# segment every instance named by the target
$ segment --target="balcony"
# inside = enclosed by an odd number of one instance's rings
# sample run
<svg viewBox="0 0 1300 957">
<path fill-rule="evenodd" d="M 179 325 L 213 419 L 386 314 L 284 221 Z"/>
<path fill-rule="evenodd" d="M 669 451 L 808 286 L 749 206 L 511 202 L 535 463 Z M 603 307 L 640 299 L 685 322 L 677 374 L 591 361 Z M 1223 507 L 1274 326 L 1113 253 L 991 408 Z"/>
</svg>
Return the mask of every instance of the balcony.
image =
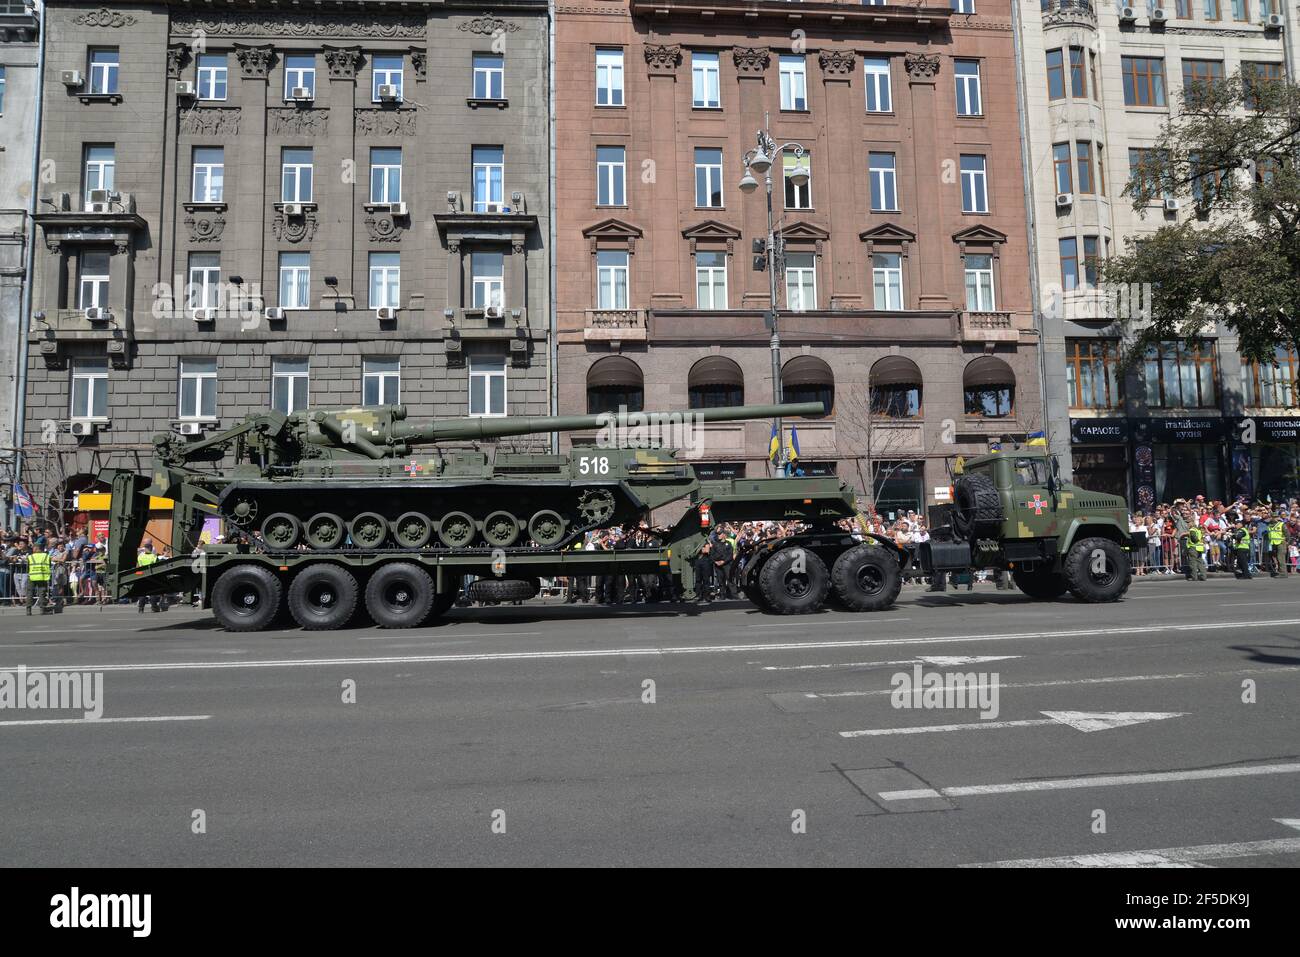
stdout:
<svg viewBox="0 0 1300 957">
<path fill-rule="evenodd" d="M 647 341 L 647 326 L 644 312 L 640 310 L 595 309 L 586 311 L 584 326 L 584 341 L 609 342 L 611 345 L 625 341 Z"/>
<path fill-rule="evenodd" d="M 993 343 L 1004 342 L 1015 343 L 1019 341 L 1019 331 L 1014 327 L 1011 312 L 963 312 L 961 316 L 961 337 L 963 342 L 984 343 Z"/>
<path fill-rule="evenodd" d="M 1084 25 L 1095 29 L 1097 23 L 1095 6 L 1091 0 L 1039 0 L 1044 26 Z"/>
</svg>

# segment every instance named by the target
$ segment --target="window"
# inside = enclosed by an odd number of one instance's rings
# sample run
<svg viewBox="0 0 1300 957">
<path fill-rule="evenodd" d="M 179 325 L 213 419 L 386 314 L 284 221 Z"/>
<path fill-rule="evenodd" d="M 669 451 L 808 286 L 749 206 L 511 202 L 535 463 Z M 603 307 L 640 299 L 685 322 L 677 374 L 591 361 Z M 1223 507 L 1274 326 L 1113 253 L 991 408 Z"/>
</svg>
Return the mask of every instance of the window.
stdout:
<svg viewBox="0 0 1300 957">
<path fill-rule="evenodd" d="M 697 307 L 701 309 L 727 309 L 727 299 L 726 253 L 722 252 L 697 252 L 695 256 L 697 295 Z"/>
<path fill-rule="evenodd" d="M 598 284 L 597 307 L 601 309 L 625 310 L 629 308 L 629 254 L 622 250 L 600 250 L 597 254 Z"/>
<path fill-rule="evenodd" d="M 1224 169 L 1213 168 L 1197 154 L 1189 154 L 1189 165 L 1192 176 L 1190 184 L 1190 191 L 1197 204 L 1202 207 L 1208 207 L 1217 201 L 1221 182 L 1228 173 Z"/>
<path fill-rule="evenodd" d="M 362 406 L 395 405 L 400 403 L 400 360 L 395 358 L 383 358 L 381 359 L 363 359 L 362 388 Z"/>
<path fill-rule="evenodd" d="M 402 166 L 402 152 L 400 148 L 372 148 L 370 152 L 371 178 L 370 200 L 371 204 L 388 204 L 401 202 Z"/>
<path fill-rule="evenodd" d="M 222 203 L 224 180 L 224 147 L 196 147 L 193 151 L 193 167 L 192 200 L 196 203 Z"/>
<path fill-rule="evenodd" d="M 1255 91 L 1256 84 L 1263 86 L 1278 83 L 1283 79 L 1283 64 L 1275 62 L 1243 62 L 1241 69 L 1244 89 L 1244 104 L 1247 109 L 1254 110 L 1258 108 L 1260 100 Z"/>
<path fill-rule="evenodd" d="M 7 81 L 6 74 L 6 68 L 0 64 L 0 114 L 3 114 L 4 96 Z"/>
<path fill-rule="evenodd" d="M 1092 147 L 1090 141 L 1077 141 L 1076 146 L 1076 154 L 1078 169 L 1079 192 L 1085 194 L 1092 194 L 1094 190 L 1094 183 L 1092 153 Z"/>
<path fill-rule="evenodd" d="M 596 106 L 624 106 L 623 62 L 624 53 L 622 49 L 596 49 Z"/>
<path fill-rule="evenodd" d="M 1004 361 L 992 356 L 983 356 L 969 362 L 963 374 L 964 415 L 983 418 L 1005 418 L 1013 415 L 1015 390 L 1014 374 Z"/>
<path fill-rule="evenodd" d="M 400 254 L 395 252 L 370 252 L 369 257 L 369 303 L 371 308 L 400 308 Z"/>
<path fill-rule="evenodd" d="M 1205 20 L 1216 21 L 1221 20 L 1220 0 L 1203 0 L 1203 9 Z"/>
<path fill-rule="evenodd" d="M 894 153 L 881 153 L 871 152 L 869 156 L 869 172 L 871 188 L 871 211 L 884 212 L 898 211 L 896 181 L 895 158 Z"/>
<path fill-rule="evenodd" d="M 178 417 L 182 419 L 215 419 L 217 414 L 217 360 L 213 358 L 181 358 L 179 368 L 179 400 Z"/>
<path fill-rule="evenodd" d="M 85 211 L 91 211 L 91 192 L 99 190 L 113 191 L 114 187 L 115 173 L 115 148 L 111 145 L 92 145 L 85 148 L 83 177 L 85 193 Z"/>
<path fill-rule="evenodd" d="M 719 355 L 712 355 L 699 360 L 691 368 L 688 374 L 689 409 L 720 408 L 740 406 L 744 404 L 744 387 L 743 374 L 738 364 L 732 360 Z"/>
<path fill-rule="evenodd" d="M 883 113 L 892 112 L 890 59 L 885 58 L 864 58 L 866 101 L 866 111 L 870 113 L 878 112 Z"/>
<path fill-rule="evenodd" d="M 1065 99 L 1065 84 L 1063 60 L 1063 50 L 1057 49 L 1046 52 L 1046 65 L 1048 85 L 1049 100 Z"/>
<path fill-rule="evenodd" d="M 1058 239 L 1062 274 L 1062 289 L 1067 292 L 1078 289 L 1079 280 L 1078 243 L 1076 238 L 1072 237 Z"/>
<path fill-rule="evenodd" d="M 110 254 L 106 251 L 83 250 L 79 257 L 78 297 L 77 309 L 108 308 L 109 302 L 110 268 L 109 264 Z"/>
<path fill-rule="evenodd" d="M 314 98 L 315 88 L 315 55 L 286 55 L 285 60 L 285 100 L 294 99 L 294 90 L 304 90 L 307 98 Z"/>
<path fill-rule="evenodd" d="M 1070 148 L 1068 143 L 1053 144 L 1053 163 L 1055 172 L 1056 190 L 1058 194 L 1073 193 L 1073 181 Z"/>
<path fill-rule="evenodd" d="M 1211 91 L 1214 85 L 1222 82 L 1224 78 L 1224 65 L 1222 60 L 1194 60 L 1184 59 L 1182 65 L 1184 99 L 1190 105 L 1195 105 L 1203 101 L 1205 95 Z"/>
<path fill-rule="evenodd" d="M 975 0 L 951 0 L 950 6 L 953 12 L 968 14 L 975 14 Z"/>
<path fill-rule="evenodd" d="M 501 146 L 474 146 L 472 150 L 473 212 L 499 212 L 503 205 L 504 151 Z"/>
<path fill-rule="evenodd" d="M 696 148 L 694 152 L 696 207 L 719 208 L 723 207 L 722 190 L 722 150 L 718 148 Z"/>
<path fill-rule="evenodd" d="M 1255 162 L 1255 175 L 1254 180 L 1257 185 L 1268 185 L 1273 183 L 1281 173 L 1284 167 L 1282 157 L 1277 155 L 1259 157 Z"/>
<path fill-rule="evenodd" d="M 1166 106 L 1164 60 L 1156 57 L 1126 57 L 1121 57 L 1124 98 L 1126 106 L 1161 107 Z"/>
<path fill-rule="evenodd" d="M 1242 362 L 1242 372 L 1245 406 L 1255 408 L 1262 407 L 1287 408 L 1296 406 L 1295 382 L 1300 370 L 1296 355 L 1289 347 L 1279 345 L 1275 349 L 1273 363 Z"/>
<path fill-rule="evenodd" d="M 272 359 L 272 389 L 271 404 L 273 409 L 284 414 L 305 410 L 309 403 L 309 359 L 303 358 Z"/>
<path fill-rule="evenodd" d="M 1217 349 L 1214 340 L 1198 340 L 1191 343 L 1180 340 L 1162 342 L 1147 348 L 1144 365 L 1144 381 L 1147 406 L 1153 408 L 1208 408 L 1217 406 Z"/>
<path fill-rule="evenodd" d="M 282 202 L 303 203 L 311 202 L 313 194 L 313 150 L 309 148 L 283 148 L 282 153 Z"/>
<path fill-rule="evenodd" d="M 785 273 L 787 296 L 787 309 L 795 312 L 817 309 L 815 267 L 815 253 L 795 253 L 786 255 L 786 266 Z"/>
<path fill-rule="evenodd" d="M 901 253 L 877 253 L 872 256 L 874 303 L 874 308 L 878 310 L 898 311 L 903 309 L 903 299 Z"/>
<path fill-rule="evenodd" d="M 1130 148 L 1128 152 L 1129 160 L 1129 175 L 1135 189 L 1145 189 L 1149 186 L 1154 188 L 1157 179 L 1161 177 L 1161 170 L 1166 158 L 1164 151 L 1150 148 Z M 1167 183 L 1162 193 L 1167 197 L 1172 195 Z"/>
<path fill-rule="evenodd" d="M 190 309 L 216 308 L 220 306 L 220 291 L 221 274 L 219 253 L 190 253 L 188 264 L 187 302 Z"/>
<path fill-rule="evenodd" d="M 501 54 L 475 53 L 473 57 L 473 97 L 477 99 L 504 99 L 504 58 Z"/>
<path fill-rule="evenodd" d="M 900 382 L 896 383 L 872 384 L 870 391 L 870 411 L 872 415 L 890 418 L 915 418 L 921 416 L 922 388 L 917 373 L 918 381 L 914 384 Z"/>
<path fill-rule="evenodd" d="M 1191 19 L 1192 0 L 1175 0 L 1175 14 L 1178 19 Z"/>
<path fill-rule="evenodd" d="M 1096 163 L 1095 167 L 1097 192 L 1098 196 L 1105 196 L 1106 191 L 1105 176 L 1105 150 L 1103 145 L 1099 143 L 1096 146 Z"/>
<path fill-rule="evenodd" d="M 1231 8 L 1234 21 L 1248 21 L 1249 11 L 1247 0 L 1231 0 Z"/>
<path fill-rule="evenodd" d="M 693 51 L 691 55 L 692 75 L 693 108 L 720 108 L 719 54 Z"/>
<path fill-rule="evenodd" d="M 792 152 L 785 152 L 783 156 L 783 172 L 785 203 L 785 209 L 812 209 L 811 188 L 811 178 L 802 186 L 795 185 L 791 179 L 791 175 L 795 168 L 800 165 L 810 174 L 811 170 L 810 155 L 806 152 L 799 158 Z"/>
<path fill-rule="evenodd" d="M 1076 46 L 1069 47 L 1071 95 L 1074 98 L 1087 98 L 1088 94 L 1087 81 L 1085 70 L 1085 53 L 1084 48 Z"/>
<path fill-rule="evenodd" d="M 1119 358 L 1120 349 L 1117 341 L 1102 339 L 1066 339 L 1066 376 L 1070 407 L 1086 409 L 1116 409 L 1122 405 L 1121 385 L 1122 381 Z"/>
<path fill-rule="evenodd" d="M 372 66 L 372 102 L 381 102 L 380 88 L 384 86 L 394 87 L 397 99 L 401 100 L 403 91 L 403 56 L 374 56 Z"/>
<path fill-rule="evenodd" d="M 310 309 L 310 257 L 308 253 L 279 253 L 279 291 L 280 307 L 287 309 Z"/>
<path fill-rule="evenodd" d="M 965 267 L 966 307 L 968 311 L 979 312 L 990 312 L 996 309 L 994 290 L 993 259 L 992 254 L 965 255 Z"/>
<path fill-rule="evenodd" d="M 471 253 L 472 309 L 494 309 L 499 311 L 504 308 L 504 253 L 499 251 L 478 250 Z"/>
<path fill-rule="evenodd" d="M 779 70 L 781 105 L 782 110 L 807 111 L 806 58 L 801 55 L 781 55 L 779 59 Z"/>
<path fill-rule="evenodd" d="M 225 54 L 202 54 L 197 57 L 197 95 L 199 100 L 227 100 L 228 76 L 227 58 Z"/>
<path fill-rule="evenodd" d="M 1089 50 L 1088 54 L 1092 96 L 1094 100 L 1101 101 L 1101 92 L 1098 77 L 1097 67 L 1098 57 L 1094 51 Z"/>
<path fill-rule="evenodd" d="M 1100 250 L 1100 242 L 1098 236 L 1083 236 L 1084 260 L 1084 280 L 1087 286 L 1095 289 L 1098 283 Z"/>
<path fill-rule="evenodd" d="M 70 411 L 70 419 L 102 419 L 107 417 L 108 367 L 108 358 L 98 359 L 73 359 L 71 373 L 72 379 Z"/>
<path fill-rule="evenodd" d="M 781 371 L 783 401 L 789 403 L 820 402 L 825 411 L 817 417 L 834 414 L 835 384 L 834 375 L 830 367 L 823 359 L 810 355 L 798 355 L 785 362 Z"/>
<path fill-rule="evenodd" d="M 117 48 L 91 49 L 89 61 L 90 85 L 89 92 L 93 95 L 106 95 L 118 93 L 119 53 Z"/>
<path fill-rule="evenodd" d="M 963 206 L 963 213 L 985 213 L 989 212 L 987 188 L 986 158 L 982 155 L 970 155 L 964 154 L 960 157 Z"/>
<path fill-rule="evenodd" d="M 597 150 L 597 206 L 626 206 L 625 186 L 626 182 L 626 152 L 623 146 L 599 146 Z"/>
<path fill-rule="evenodd" d="M 980 72 L 980 62 L 976 60 L 960 60 L 954 60 L 954 70 L 956 93 L 956 110 L 958 116 L 977 116 L 982 114 L 982 106 Z"/>
<path fill-rule="evenodd" d="M 469 415 L 487 417 L 502 416 L 506 415 L 506 372 L 504 356 L 470 356 L 469 361 Z"/>
<path fill-rule="evenodd" d="M 624 356 L 606 356 L 593 362 L 587 372 L 587 402 L 588 414 L 617 413 L 621 410 L 630 411 L 641 411 L 644 407 L 644 387 L 643 374 L 634 361 Z"/>
</svg>

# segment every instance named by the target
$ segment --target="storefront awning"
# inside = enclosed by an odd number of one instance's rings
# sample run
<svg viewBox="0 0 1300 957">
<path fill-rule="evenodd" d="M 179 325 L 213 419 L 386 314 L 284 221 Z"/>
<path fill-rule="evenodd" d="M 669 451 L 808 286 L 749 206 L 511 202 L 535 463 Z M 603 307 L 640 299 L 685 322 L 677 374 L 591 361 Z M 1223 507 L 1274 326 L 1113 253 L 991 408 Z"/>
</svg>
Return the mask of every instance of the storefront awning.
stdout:
<svg viewBox="0 0 1300 957">
<path fill-rule="evenodd" d="M 824 360 L 811 355 L 799 355 L 786 362 L 782 370 L 782 383 L 786 386 L 832 386 L 834 382 L 833 372 Z"/>
<path fill-rule="evenodd" d="M 632 360 L 624 356 L 607 356 L 594 363 L 590 368 L 587 375 L 587 387 L 630 386 L 643 386 L 643 375 L 639 366 Z"/>
<path fill-rule="evenodd" d="M 903 356 L 891 355 L 878 360 L 870 369 L 870 382 L 873 387 L 904 385 L 921 386 L 923 379 L 919 367 L 911 360 Z"/>
<path fill-rule="evenodd" d="M 1002 359 L 992 356 L 981 356 L 968 363 L 963 372 L 963 383 L 966 388 L 976 388 L 994 386 L 1007 386 L 1014 385 L 1016 381 L 1014 373 L 1009 365 Z"/>
<path fill-rule="evenodd" d="M 692 366 L 688 375 L 688 387 L 723 385 L 730 386 L 743 386 L 743 373 L 739 366 L 731 359 L 721 356 L 707 356 L 697 362 Z"/>
</svg>

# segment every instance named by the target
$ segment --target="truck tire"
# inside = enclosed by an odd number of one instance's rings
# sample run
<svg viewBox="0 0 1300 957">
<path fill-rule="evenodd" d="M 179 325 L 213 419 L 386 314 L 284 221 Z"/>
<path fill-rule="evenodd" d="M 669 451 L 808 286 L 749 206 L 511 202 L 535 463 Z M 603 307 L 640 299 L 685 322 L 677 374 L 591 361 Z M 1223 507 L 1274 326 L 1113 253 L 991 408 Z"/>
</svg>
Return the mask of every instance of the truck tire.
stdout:
<svg viewBox="0 0 1300 957">
<path fill-rule="evenodd" d="M 1070 592 L 1080 601 L 1094 603 L 1117 601 L 1126 593 L 1131 583 L 1132 573 L 1127 555 L 1117 543 L 1105 538 L 1093 537 L 1076 542 L 1068 551 L 1063 564 L 1063 574 Z"/>
<path fill-rule="evenodd" d="M 951 511 L 951 523 L 954 531 L 967 541 L 981 535 L 994 534 L 1004 519 L 1004 514 L 1001 499 L 991 478 L 981 473 L 972 473 L 958 477 L 954 487 L 954 501 Z"/>
<path fill-rule="evenodd" d="M 459 596 L 459 591 L 454 589 L 436 594 L 430 612 L 424 623 L 430 623 L 440 618 L 454 606 L 456 600 Z"/>
<path fill-rule="evenodd" d="M 747 584 L 742 586 L 742 591 L 746 598 L 760 610 L 771 613 L 771 609 L 767 604 L 762 595 L 761 588 L 756 584 Z"/>
<path fill-rule="evenodd" d="M 858 544 L 842 553 L 832 565 L 831 578 L 835 595 L 847 609 L 855 612 L 878 611 L 892 606 L 900 593 L 902 581 L 901 571 L 897 559 L 880 545 Z"/>
<path fill-rule="evenodd" d="M 295 576 L 288 590 L 287 601 L 289 611 L 294 620 L 305 630 L 334 630 L 345 626 L 350 620 L 356 608 L 359 592 L 357 580 L 346 568 L 330 563 L 310 564 Z"/>
<path fill-rule="evenodd" d="M 758 583 L 766 611 L 782 615 L 808 614 L 820 610 L 830 586 L 830 577 L 823 561 L 812 551 L 797 546 L 783 549 L 772 555 L 765 563 L 758 575 Z M 803 570 L 798 570 L 801 562 Z"/>
<path fill-rule="evenodd" d="M 269 570 L 257 565 L 238 565 L 220 575 L 212 589 L 211 601 L 214 614 L 218 621 L 227 631 L 236 632 L 258 631 L 269 627 L 276 619 L 282 607 L 283 587 L 278 577 Z"/>
<path fill-rule="evenodd" d="M 423 568 L 410 562 L 394 562 L 381 566 L 371 577 L 365 589 L 365 606 L 375 624 L 385 628 L 406 628 L 418 625 L 428 617 L 434 600 L 435 590 L 433 580 Z"/>
<path fill-rule="evenodd" d="M 538 593 L 540 583 L 535 579 L 479 579 L 468 586 L 469 597 L 474 601 L 496 602 L 503 603 L 530 599 Z"/>
<path fill-rule="evenodd" d="M 1028 569 L 1016 568 L 1011 571 L 1013 579 L 1018 588 L 1026 595 L 1036 600 L 1053 600 L 1061 597 L 1070 589 L 1064 574 L 1046 569 Z"/>
</svg>

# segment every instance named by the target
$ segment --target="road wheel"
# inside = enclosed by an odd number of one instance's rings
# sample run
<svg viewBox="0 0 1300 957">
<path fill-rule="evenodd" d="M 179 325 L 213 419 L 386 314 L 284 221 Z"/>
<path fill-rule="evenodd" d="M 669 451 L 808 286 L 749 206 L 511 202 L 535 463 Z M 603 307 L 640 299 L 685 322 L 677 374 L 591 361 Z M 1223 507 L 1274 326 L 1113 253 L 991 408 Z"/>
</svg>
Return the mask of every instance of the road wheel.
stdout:
<svg viewBox="0 0 1300 957">
<path fill-rule="evenodd" d="M 385 628 L 404 628 L 416 626 L 427 618 L 432 607 L 435 593 L 434 584 L 429 574 L 419 566 L 408 562 L 395 562 L 382 565 L 371 577 L 365 589 L 365 607 L 376 624 Z"/>
<path fill-rule="evenodd" d="M 520 524 L 517 518 L 508 511 L 500 510 L 490 513 L 483 521 L 483 538 L 491 546 L 501 548 L 511 547 L 518 540 L 520 532 Z"/>
<path fill-rule="evenodd" d="M 239 565 L 221 574 L 213 587 L 211 602 L 215 617 L 228 632 L 244 632 L 261 630 L 271 625 L 280 611 L 283 597 L 283 587 L 278 577 L 268 569 L 255 565 Z"/>
<path fill-rule="evenodd" d="M 533 542 L 542 547 L 552 547 L 564 539 L 566 532 L 566 521 L 556 512 L 549 509 L 542 509 L 535 513 L 529 521 L 528 526 L 529 535 Z"/>
<path fill-rule="evenodd" d="M 318 513 L 309 519 L 305 527 L 305 538 L 308 545 L 315 549 L 332 549 L 341 545 L 345 532 L 345 526 L 341 517 L 332 513 Z"/>
<path fill-rule="evenodd" d="M 1131 584 L 1132 574 L 1128 556 L 1119 545 L 1108 539 L 1094 537 L 1081 540 L 1071 547 L 1064 560 L 1063 573 L 1070 592 L 1081 601 L 1093 603 L 1118 601 L 1126 592 Z"/>
<path fill-rule="evenodd" d="M 290 513 L 282 512 L 269 515 L 262 524 L 261 529 L 262 537 L 267 547 L 274 550 L 292 549 L 298 542 L 302 529 L 302 525 L 299 519 Z"/>
<path fill-rule="evenodd" d="M 287 600 L 289 611 L 295 621 L 305 630 L 332 630 L 346 626 L 355 610 L 359 591 L 355 577 L 343 567 L 334 564 L 322 563 L 307 566 L 295 576 L 288 591 Z"/>
<path fill-rule="evenodd" d="M 1028 569 L 1016 568 L 1011 571 L 1014 582 L 1023 593 L 1036 600 L 1051 600 L 1061 597 L 1070 589 L 1064 574 L 1046 569 Z"/>
<path fill-rule="evenodd" d="M 960 476 L 954 484 L 954 502 L 951 511 L 951 523 L 955 532 L 968 541 L 980 535 L 994 534 L 1004 517 L 1001 499 L 991 478 L 984 474 L 976 472 Z"/>
<path fill-rule="evenodd" d="M 352 519 L 349 525 L 349 534 L 354 546 L 361 549 L 372 549 L 380 547 L 388 537 L 388 523 L 382 516 L 374 512 L 363 512 Z"/>
<path fill-rule="evenodd" d="M 438 538 L 443 545 L 449 548 L 459 548 L 468 546 L 473 539 L 477 530 L 474 520 L 466 513 L 458 511 L 452 511 L 443 516 L 438 526 Z"/>
<path fill-rule="evenodd" d="M 422 513 L 411 511 L 400 515 L 392 524 L 393 535 L 398 544 L 405 548 L 412 549 L 419 549 L 424 547 L 429 541 L 433 533 L 432 521 Z"/>
<path fill-rule="evenodd" d="M 896 557 L 880 545 L 858 544 L 840 555 L 832 566 L 831 578 L 836 595 L 849 610 L 860 612 L 881 610 L 892 606 L 900 593 L 902 581 L 900 568 Z"/>
<path fill-rule="evenodd" d="M 830 577 L 822 560 L 813 552 L 797 546 L 779 550 L 767 560 L 758 575 L 758 584 L 767 609 L 776 614 L 788 615 L 813 613 L 821 607 L 830 585 Z"/>
<path fill-rule="evenodd" d="M 538 579 L 480 579 L 471 583 L 468 588 L 468 595 L 472 601 L 482 601 L 509 602 L 529 599 L 535 596 L 539 589 Z"/>
</svg>

